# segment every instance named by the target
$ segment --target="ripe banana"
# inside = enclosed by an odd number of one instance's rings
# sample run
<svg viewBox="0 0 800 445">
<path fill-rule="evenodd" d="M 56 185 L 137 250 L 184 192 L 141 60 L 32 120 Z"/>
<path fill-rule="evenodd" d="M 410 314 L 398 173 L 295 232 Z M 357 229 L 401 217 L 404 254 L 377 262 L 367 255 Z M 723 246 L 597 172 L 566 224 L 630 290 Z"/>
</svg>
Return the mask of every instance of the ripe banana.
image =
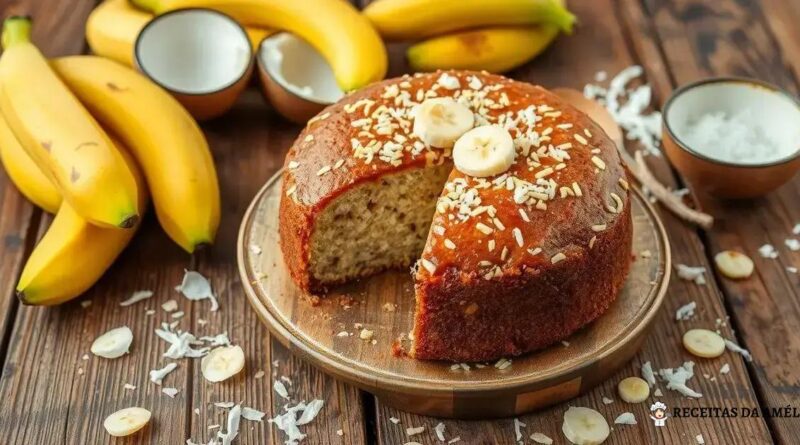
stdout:
<svg viewBox="0 0 800 445">
<path fill-rule="evenodd" d="M 313 0 L 131 0 L 135 5 L 158 14 L 183 7 L 204 7 L 220 11 L 247 25 L 286 30 L 301 37 L 318 50 L 331 66 L 338 84 L 344 91 L 351 91 L 383 78 L 386 73 L 388 61 L 385 47 L 379 35 L 366 18 L 347 1 Z"/>
<path fill-rule="evenodd" d="M 551 24 L 568 33 L 571 31 L 575 18 L 563 5 L 560 0 L 438 0 L 434 2 L 427 0 L 381 0 L 370 3 L 363 12 L 374 25 L 382 36 L 388 40 L 413 40 L 470 28 L 506 25 L 518 25 Z"/>
<path fill-rule="evenodd" d="M 496 175 L 507 171 L 513 163 L 516 154 L 512 137 L 506 129 L 497 125 L 487 125 L 477 127 L 467 132 L 456 141 L 453 150 L 453 159 L 456 169 L 468 175 L 476 177 L 487 177 Z"/>
<path fill-rule="evenodd" d="M 129 66 L 133 66 L 133 56 L 135 40 L 142 29 L 153 18 L 152 14 L 134 7 L 128 0 L 106 0 L 96 7 L 89 16 L 86 26 L 86 37 L 89 45 L 94 54 L 106 57 Z M 259 28 L 248 27 L 245 28 L 254 50 L 257 50 L 261 40 L 276 31 Z"/>
<path fill-rule="evenodd" d="M 0 60 L 0 108 L 14 134 L 36 163 L 58 188 L 64 198 L 76 212 L 91 222 L 102 226 L 128 228 L 133 227 L 139 219 L 136 182 L 130 169 L 103 130 L 54 73 L 41 53 L 30 41 L 31 20 L 23 17 L 11 17 L 4 21 L 2 40 L 4 51 Z"/>
<path fill-rule="evenodd" d="M 474 123 L 474 115 L 469 108 L 449 97 L 427 99 L 417 107 L 414 113 L 414 120 L 413 133 L 430 146 L 441 148 L 452 148 L 457 139 L 473 127 Z"/>
<path fill-rule="evenodd" d="M 495 73 L 502 73 L 516 68 L 539 54 L 553 42 L 558 34 L 558 29 L 555 25 L 523 26 L 498 27 L 467 31 L 435 37 L 410 46 L 406 53 L 410 67 L 415 71 L 434 71 L 438 69 L 458 69 L 479 71 L 483 70 Z"/>
<path fill-rule="evenodd" d="M 79 296 L 93 285 L 111 265 L 135 234 L 138 224 L 132 228 L 126 229 L 99 227 L 88 222 L 75 211 L 67 202 L 63 202 L 46 233 L 34 249 L 25 265 L 16 288 L 17 296 L 24 304 L 37 305 L 55 305 Z M 140 208 L 144 209 L 146 205 L 146 189 L 145 184 L 132 157 L 116 145 L 116 147 L 132 172 L 139 188 Z M 42 175 L 30 175 L 29 179 L 14 184 L 26 195 L 37 196 L 38 190 L 46 189 L 46 183 L 38 183 L 46 178 Z M 23 151 L 18 151 L 8 158 L 9 162 L 4 161 L 7 169 L 17 169 L 31 161 Z"/>
<path fill-rule="evenodd" d="M 0 117 L 0 158 L 8 176 L 23 195 L 37 206 L 50 213 L 56 213 L 62 202 L 62 198 L 57 189 L 44 174 L 25 151 L 8 126 L 4 118 Z"/>
<path fill-rule="evenodd" d="M 213 243 L 220 219 L 220 197 L 215 167 L 206 139 L 197 124 L 183 107 L 170 95 L 133 70 L 110 60 L 94 56 L 73 56 L 54 60 L 50 64 L 60 77 L 91 112 L 129 148 L 143 169 L 155 206 L 157 216 L 163 228 L 174 241 L 191 254 L 198 246 Z"/>
</svg>

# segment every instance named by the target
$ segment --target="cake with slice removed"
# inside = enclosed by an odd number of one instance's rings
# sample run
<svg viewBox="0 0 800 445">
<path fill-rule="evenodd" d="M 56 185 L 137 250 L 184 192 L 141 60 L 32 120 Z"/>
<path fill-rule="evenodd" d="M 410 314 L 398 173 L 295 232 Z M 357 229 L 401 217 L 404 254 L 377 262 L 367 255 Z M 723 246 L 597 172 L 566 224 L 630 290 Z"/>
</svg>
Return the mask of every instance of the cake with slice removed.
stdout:
<svg viewBox="0 0 800 445">
<path fill-rule="evenodd" d="M 410 354 L 416 358 L 458 361 L 483 361 L 522 354 L 560 341 L 601 315 L 611 304 L 624 283 L 630 265 L 632 229 L 628 184 L 614 144 L 593 121 L 543 88 L 485 73 L 441 72 L 387 80 L 354 92 L 310 121 L 288 153 L 285 165 L 279 229 L 284 259 L 295 282 L 305 291 L 319 293 L 334 285 L 389 269 L 415 265 L 416 314 Z M 494 149 L 500 146 L 512 149 L 499 154 Z"/>
</svg>

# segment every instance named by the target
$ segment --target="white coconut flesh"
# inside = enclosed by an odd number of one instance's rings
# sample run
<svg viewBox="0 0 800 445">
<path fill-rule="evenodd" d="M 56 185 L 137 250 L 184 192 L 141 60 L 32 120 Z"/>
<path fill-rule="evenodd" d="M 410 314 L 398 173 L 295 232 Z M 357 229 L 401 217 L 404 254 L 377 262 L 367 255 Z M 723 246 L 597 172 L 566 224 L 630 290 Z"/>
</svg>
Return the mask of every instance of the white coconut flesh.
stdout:
<svg viewBox="0 0 800 445">
<path fill-rule="evenodd" d="M 137 41 L 135 51 L 138 64 L 147 75 L 166 88 L 176 92 L 188 94 L 207 94 L 221 90 L 235 83 L 245 74 L 251 61 L 252 52 L 247 34 L 238 24 L 228 17 L 217 12 L 206 10 L 184 10 L 171 13 L 155 18 L 142 32 Z"/>
<path fill-rule="evenodd" d="M 344 92 L 339 88 L 330 65 L 312 46 L 302 39 L 289 33 L 281 33 L 263 40 L 258 55 L 260 62 L 270 76 L 280 85 L 293 94 L 309 101 L 326 104 L 334 103 L 344 96 Z"/>
</svg>

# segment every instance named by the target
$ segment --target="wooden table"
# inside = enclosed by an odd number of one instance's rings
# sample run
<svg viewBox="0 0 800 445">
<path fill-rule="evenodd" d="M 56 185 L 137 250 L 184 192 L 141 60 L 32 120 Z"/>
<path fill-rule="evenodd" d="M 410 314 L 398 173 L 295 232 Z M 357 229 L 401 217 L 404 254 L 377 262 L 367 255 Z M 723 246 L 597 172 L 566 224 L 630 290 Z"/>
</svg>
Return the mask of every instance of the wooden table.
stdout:
<svg viewBox="0 0 800 445">
<path fill-rule="evenodd" d="M 203 125 L 217 161 L 223 195 L 222 224 L 216 246 L 206 253 L 189 258 L 162 233 L 151 214 L 135 240 L 105 277 L 81 299 L 55 308 L 24 307 L 14 298 L 13 289 L 24 261 L 52 218 L 28 203 L 0 173 L 0 281 L 5 297 L 0 300 L 0 358 L 3 362 L 0 396 L 0 444 L 89 444 L 112 443 L 183 444 L 188 437 L 198 442 L 212 435 L 206 428 L 223 420 L 223 413 L 210 404 L 217 401 L 242 401 L 271 415 L 282 412 L 283 400 L 273 396 L 270 376 L 289 376 L 294 383 L 291 390 L 296 399 L 324 398 L 326 404 L 318 418 L 305 428 L 307 444 L 401 444 L 412 440 L 427 444 L 439 443 L 432 430 L 439 420 L 399 412 L 380 403 L 370 395 L 336 381 L 294 357 L 270 337 L 244 299 L 235 262 L 235 238 L 244 209 L 259 187 L 280 167 L 285 152 L 299 130 L 266 107 L 256 89 L 250 89 L 230 115 Z M 799 443 L 800 418 L 671 418 L 659 429 L 650 422 L 648 404 L 601 403 L 603 395 L 617 399 L 615 388 L 621 378 L 638 374 L 641 363 L 650 360 L 656 368 L 677 366 L 691 358 L 680 345 L 680 335 L 691 327 L 714 327 L 716 319 L 729 320 L 720 330 L 753 352 L 753 363 L 731 353 L 713 361 L 698 360 L 692 386 L 705 395 L 694 401 L 667 390 L 661 400 L 671 407 L 800 407 L 800 276 L 786 271 L 788 265 L 800 266 L 800 253 L 791 251 L 782 244 L 800 218 L 800 177 L 768 197 L 751 202 L 725 203 L 694 193 L 690 197 L 697 206 L 716 215 L 718 224 L 710 231 L 697 230 L 661 211 L 672 243 L 675 262 L 709 267 L 714 252 L 735 247 L 753 255 L 758 272 L 746 282 L 732 282 L 712 273 L 706 287 L 674 278 L 652 335 L 636 358 L 608 382 L 568 404 L 596 408 L 610 420 L 623 411 L 633 411 L 640 425 L 615 427 L 607 443 L 642 444 L 646 443 L 691 444 L 700 433 L 708 444 Z M 571 0 L 571 6 L 582 22 L 573 36 L 563 37 L 540 58 L 509 75 L 547 86 L 583 87 L 599 69 L 612 74 L 632 64 L 643 64 L 659 105 L 676 86 L 708 75 L 746 75 L 770 81 L 797 95 L 800 84 L 800 2 L 789 0 Z M 246 373 L 223 384 L 208 384 L 199 373 L 199 361 L 182 361 L 168 381 L 181 392 L 172 400 L 148 381 L 148 370 L 163 366 L 163 343 L 152 330 L 168 317 L 160 310 L 148 317 L 143 310 L 175 297 L 186 314 L 180 326 L 202 335 L 226 331 L 247 353 Z M 85 52 L 84 22 L 95 1 L 0 0 L 3 14 L 27 12 L 35 17 L 34 39 L 49 56 Z M 447 438 L 458 436 L 467 444 L 515 444 L 513 419 L 489 421 L 445 421 Z M 101 425 L 108 413 L 133 404 L 150 408 L 154 419 L 144 434 L 126 440 L 110 438 Z M 117 360 L 83 359 L 96 335 L 119 325 L 130 325 L 136 338 L 131 354 Z M 173 291 L 186 267 L 210 276 L 223 308 L 210 314 L 206 303 L 191 304 Z M 566 404 L 522 417 L 525 438 L 538 430 L 565 444 L 560 427 Z M 282 434 L 268 424 L 246 422 L 238 444 L 284 443 Z M 649 164 L 663 182 L 677 188 L 685 184 L 663 157 L 649 157 Z M 139 288 L 155 290 L 155 298 L 127 309 L 117 303 Z M 692 321 L 675 322 L 675 309 L 694 299 L 699 312 Z M 781 252 L 776 260 L 762 259 L 755 250 L 768 241 Z M 402 48 L 393 48 L 393 74 L 403 73 Z M 405 427 L 426 425 L 426 433 L 406 438 Z M 730 375 L 718 375 L 722 363 L 730 363 Z M 266 370 L 266 378 L 255 379 L 257 370 Z M 125 382 L 138 386 L 136 390 L 124 390 Z M 92 301 L 85 309 L 80 301 Z"/>
</svg>

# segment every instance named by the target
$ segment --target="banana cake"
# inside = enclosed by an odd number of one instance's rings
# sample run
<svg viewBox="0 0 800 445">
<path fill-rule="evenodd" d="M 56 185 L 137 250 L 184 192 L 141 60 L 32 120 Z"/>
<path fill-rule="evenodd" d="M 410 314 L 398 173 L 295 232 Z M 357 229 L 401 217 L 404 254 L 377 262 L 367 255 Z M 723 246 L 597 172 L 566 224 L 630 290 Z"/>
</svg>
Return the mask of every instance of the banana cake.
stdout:
<svg viewBox="0 0 800 445">
<path fill-rule="evenodd" d="M 294 282 L 306 292 L 320 293 L 332 286 L 388 269 L 412 266 L 416 297 L 416 313 L 410 355 L 417 358 L 457 361 L 482 361 L 523 354 L 562 340 L 601 315 L 608 308 L 623 285 L 630 265 L 632 230 L 628 181 L 613 143 L 595 122 L 541 87 L 485 73 L 452 71 L 404 76 L 371 85 L 348 96 L 311 119 L 286 156 L 279 228 L 283 256 Z"/>
</svg>

